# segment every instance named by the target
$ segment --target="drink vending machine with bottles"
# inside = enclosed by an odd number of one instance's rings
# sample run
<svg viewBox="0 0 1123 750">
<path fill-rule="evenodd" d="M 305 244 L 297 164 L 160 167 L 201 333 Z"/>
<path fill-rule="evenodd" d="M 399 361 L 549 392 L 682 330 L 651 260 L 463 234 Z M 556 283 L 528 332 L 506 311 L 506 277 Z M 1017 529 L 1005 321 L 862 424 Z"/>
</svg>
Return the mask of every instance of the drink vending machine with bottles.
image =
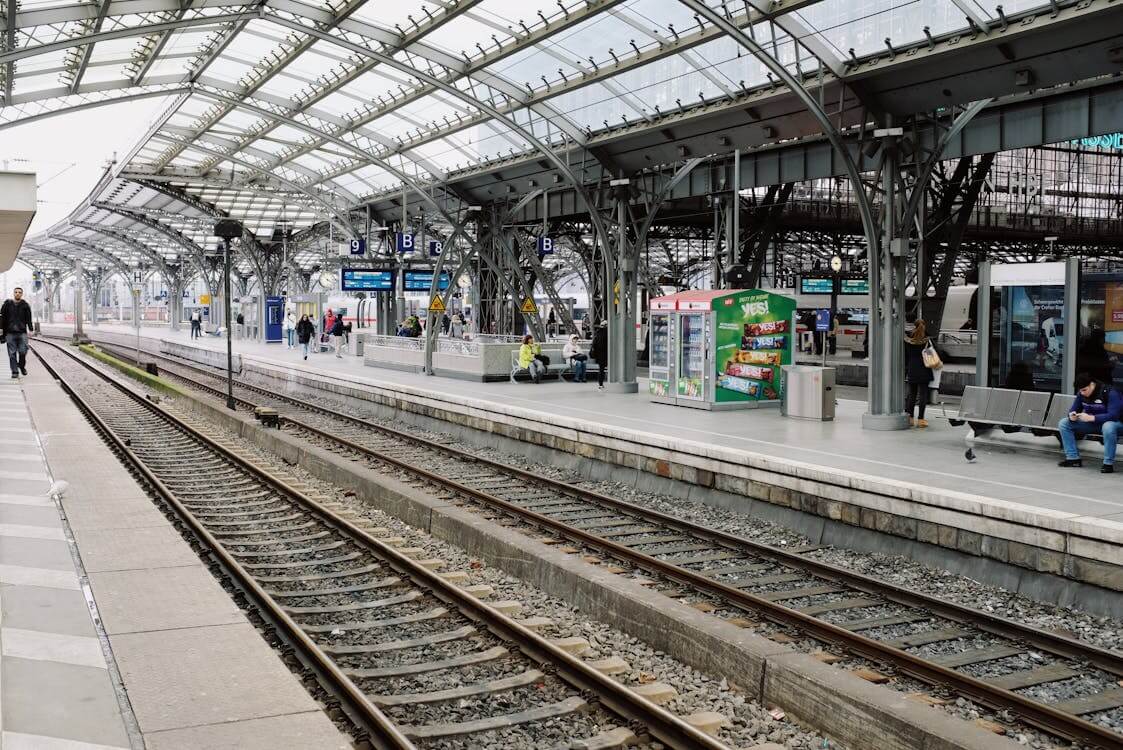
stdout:
<svg viewBox="0 0 1123 750">
<path fill-rule="evenodd" d="M 651 401 L 712 410 L 749 408 L 767 404 L 779 404 L 783 388 L 781 367 L 793 363 L 795 299 L 789 296 L 761 290 L 698 290 L 652 299 L 650 303 L 649 393 Z"/>
</svg>

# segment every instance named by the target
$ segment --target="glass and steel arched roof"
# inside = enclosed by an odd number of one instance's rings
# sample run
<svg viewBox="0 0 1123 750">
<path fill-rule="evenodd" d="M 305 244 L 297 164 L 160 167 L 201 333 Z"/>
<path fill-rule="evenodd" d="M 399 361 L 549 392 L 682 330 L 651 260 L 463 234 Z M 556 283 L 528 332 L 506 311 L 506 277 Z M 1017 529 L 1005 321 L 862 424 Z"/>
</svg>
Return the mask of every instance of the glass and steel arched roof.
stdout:
<svg viewBox="0 0 1123 750">
<path fill-rule="evenodd" d="M 68 221 L 35 239 L 28 248 L 53 247 L 63 254 L 66 236 L 82 244 L 94 238 L 88 224 L 115 227 L 164 258 L 186 246 L 159 228 L 165 226 L 202 246 L 209 217 L 227 213 L 243 220 L 257 237 L 271 237 L 279 220 L 299 228 L 326 221 L 350 232 L 349 209 L 397 190 L 437 192 L 452 176 L 513 157 L 579 150 L 597 136 L 623 128 L 658 128 L 663 117 L 773 84 L 768 69 L 703 16 L 696 7 L 703 3 L 746 31 L 794 76 L 812 84 L 844 79 L 850 65 L 861 59 L 967 31 L 984 34 L 1022 13 L 1052 6 L 1039 0 L 1005 0 L 1000 11 L 987 0 L 516 0 L 454 0 L 392 3 L 369 0 L 91 0 L 79 3 L 50 0 L 0 0 L 5 32 L 0 60 L 0 127 L 123 100 L 162 96 L 167 102 L 165 114 Z M 96 244 L 129 265 L 141 251 L 102 233 Z M 120 202 L 129 208 L 111 212 L 104 206 Z"/>
</svg>

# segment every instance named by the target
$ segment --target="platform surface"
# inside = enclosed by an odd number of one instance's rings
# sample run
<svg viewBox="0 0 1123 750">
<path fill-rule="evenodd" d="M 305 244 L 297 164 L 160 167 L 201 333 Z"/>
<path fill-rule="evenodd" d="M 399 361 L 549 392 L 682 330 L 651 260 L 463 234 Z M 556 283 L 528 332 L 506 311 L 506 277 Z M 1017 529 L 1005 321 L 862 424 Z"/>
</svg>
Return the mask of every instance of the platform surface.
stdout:
<svg viewBox="0 0 1123 750">
<path fill-rule="evenodd" d="M 0 383 L 0 426 L 6 438 L 0 453 L 0 561 L 2 750 L 91 750 L 146 747 L 152 750 L 224 748 L 347 748 L 351 745 L 237 607 L 186 542 L 96 434 L 74 404 L 31 355 L 28 378 Z M 46 495 L 49 486 L 59 481 L 68 483 L 58 503 Z"/>
<path fill-rule="evenodd" d="M 450 398 L 461 398 L 502 413 L 520 407 L 659 438 L 663 441 L 687 440 L 705 446 L 738 450 L 829 471 L 855 472 L 871 479 L 916 485 L 931 491 L 946 491 L 984 499 L 1012 502 L 1038 511 L 1053 521 L 1079 519 L 1104 522 L 1123 536 L 1123 475 L 1100 475 L 1098 458 L 1091 454 L 1083 469 L 1060 469 L 1055 464 L 1062 456 L 1058 445 L 1056 459 L 1037 451 L 1016 452 L 985 446 L 976 447 L 977 463 L 965 461 L 967 426 L 953 427 L 943 418 L 940 405 L 928 407 L 929 428 L 892 432 L 864 431 L 859 423 L 866 403 L 840 399 L 834 422 L 812 422 L 782 417 L 776 409 L 715 412 L 651 403 L 646 396 L 646 382 L 641 378 L 639 394 L 616 394 L 597 390 L 596 383 L 582 384 L 548 381 L 541 384 L 479 383 L 366 366 L 354 355 L 337 359 L 332 352 L 311 355 L 307 361 L 284 345 L 234 340 L 235 351 L 264 362 L 320 374 L 337 374 L 342 378 L 381 387 L 419 389 Z M 188 331 L 144 326 L 141 336 L 225 351 L 225 340 L 207 336 L 191 341 Z M 101 324 L 87 330 L 132 334 L 135 329 Z"/>
</svg>

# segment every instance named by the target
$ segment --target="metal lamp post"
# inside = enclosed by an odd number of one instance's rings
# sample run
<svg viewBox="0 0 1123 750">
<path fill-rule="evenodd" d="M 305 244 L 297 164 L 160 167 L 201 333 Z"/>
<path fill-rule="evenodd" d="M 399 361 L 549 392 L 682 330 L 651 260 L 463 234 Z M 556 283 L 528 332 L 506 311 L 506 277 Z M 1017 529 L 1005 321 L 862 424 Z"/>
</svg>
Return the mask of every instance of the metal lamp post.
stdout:
<svg viewBox="0 0 1123 750">
<path fill-rule="evenodd" d="M 231 240 L 242 236 L 243 228 L 239 221 L 231 219 L 223 219 L 214 225 L 214 234 L 223 240 L 224 246 L 224 314 L 227 331 L 227 400 L 226 404 L 229 409 L 235 410 L 235 401 L 233 395 L 232 368 L 232 338 L 231 315 L 231 251 L 230 246 Z"/>
</svg>

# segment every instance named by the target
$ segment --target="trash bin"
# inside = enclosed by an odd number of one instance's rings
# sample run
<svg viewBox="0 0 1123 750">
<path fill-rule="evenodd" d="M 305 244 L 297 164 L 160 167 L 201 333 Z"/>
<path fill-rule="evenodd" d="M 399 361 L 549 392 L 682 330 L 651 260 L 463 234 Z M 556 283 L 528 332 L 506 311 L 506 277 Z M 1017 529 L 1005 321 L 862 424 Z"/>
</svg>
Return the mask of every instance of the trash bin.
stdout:
<svg viewBox="0 0 1123 750">
<path fill-rule="evenodd" d="M 789 417 L 819 421 L 833 421 L 835 414 L 835 368 L 801 365 L 788 365 L 782 367 L 783 379 L 782 414 Z"/>
</svg>

